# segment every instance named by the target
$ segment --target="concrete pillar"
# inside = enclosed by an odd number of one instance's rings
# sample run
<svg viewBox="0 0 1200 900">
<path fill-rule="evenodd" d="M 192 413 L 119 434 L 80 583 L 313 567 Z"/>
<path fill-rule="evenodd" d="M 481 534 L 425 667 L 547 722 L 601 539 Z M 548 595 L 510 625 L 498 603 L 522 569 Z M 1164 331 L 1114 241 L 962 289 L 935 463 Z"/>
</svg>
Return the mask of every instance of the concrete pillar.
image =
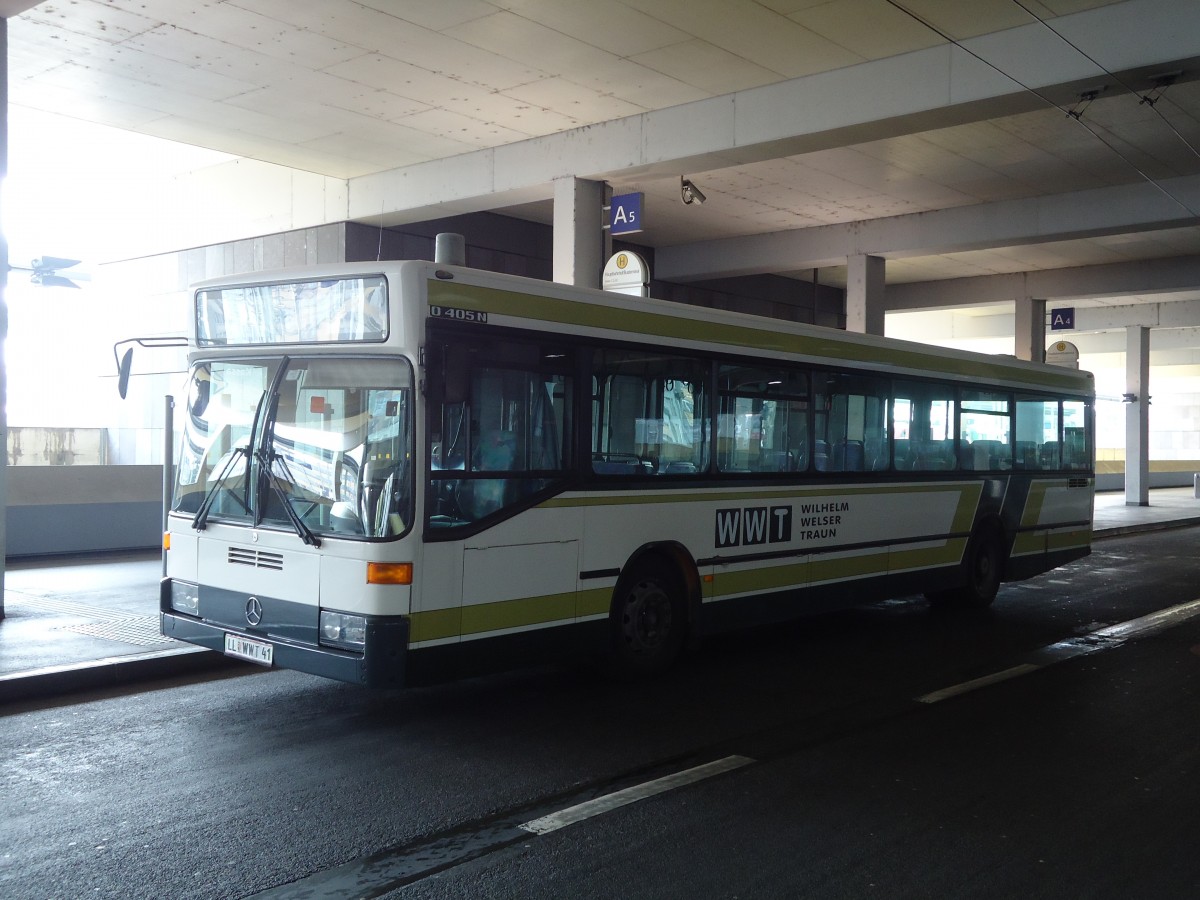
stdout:
<svg viewBox="0 0 1200 900">
<path fill-rule="evenodd" d="M 1150 328 L 1143 326 L 1129 326 L 1126 332 L 1126 440 L 1125 491 L 1126 505 L 1141 506 L 1149 505 L 1149 388 L 1149 356 Z"/>
<path fill-rule="evenodd" d="M 1045 300 L 1023 297 L 1016 300 L 1014 336 L 1014 355 L 1019 359 L 1037 362 L 1044 362 L 1046 341 Z"/>
<path fill-rule="evenodd" d="M 885 331 L 885 314 L 884 299 L 886 262 L 881 256 L 857 255 L 847 258 L 848 271 L 846 297 L 846 331 L 884 336 Z"/>
<path fill-rule="evenodd" d="M 4 619 L 4 588 L 5 576 L 7 500 L 7 456 L 8 426 L 6 408 L 6 385 L 7 375 L 4 351 L 6 346 L 8 325 L 6 293 L 9 258 L 6 236 L 0 230 L 0 445 L 4 449 L 0 458 L 0 619 Z M 7 62 L 7 19 L 0 16 L 0 190 L 7 176 Z"/>
<path fill-rule="evenodd" d="M 557 282 L 599 289 L 604 260 L 605 233 L 603 229 L 603 209 L 606 185 L 602 182 L 588 181 L 572 177 L 565 177 L 554 180 L 553 255 L 553 279 Z"/>
</svg>

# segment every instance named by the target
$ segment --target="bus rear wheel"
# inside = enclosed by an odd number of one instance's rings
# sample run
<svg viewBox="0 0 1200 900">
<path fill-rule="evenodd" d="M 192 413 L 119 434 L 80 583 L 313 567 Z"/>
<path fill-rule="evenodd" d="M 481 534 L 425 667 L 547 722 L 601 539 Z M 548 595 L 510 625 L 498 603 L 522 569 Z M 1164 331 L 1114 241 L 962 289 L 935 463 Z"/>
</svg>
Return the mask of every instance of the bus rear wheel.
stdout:
<svg viewBox="0 0 1200 900">
<path fill-rule="evenodd" d="M 989 607 L 996 598 L 1001 583 L 1004 560 L 1004 553 L 1001 532 L 996 527 L 986 527 L 973 534 L 968 544 L 965 565 L 965 582 L 961 587 L 929 594 L 930 601 L 939 606 L 953 606 L 966 609 L 983 609 Z"/>
<path fill-rule="evenodd" d="M 678 580 L 658 567 L 642 564 L 623 577 L 614 598 L 610 622 L 611 632 L 610 669 L 617 677 L 634 678 L 657 674 L 667 669 L 677 658 L 683 646 L 685 633 L 685 606 Z"/>
</svg>

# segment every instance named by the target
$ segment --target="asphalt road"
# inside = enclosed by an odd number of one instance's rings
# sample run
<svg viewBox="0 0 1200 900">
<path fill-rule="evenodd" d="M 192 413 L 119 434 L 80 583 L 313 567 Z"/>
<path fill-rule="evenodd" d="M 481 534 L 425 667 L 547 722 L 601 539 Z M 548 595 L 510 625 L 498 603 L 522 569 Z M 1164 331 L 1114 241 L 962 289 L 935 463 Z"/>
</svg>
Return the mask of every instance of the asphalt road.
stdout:
<svg viewBox="0 0 1200 900">
<path fill-rule="evenodd" d="M 635 686 L 608 683 L 589 670 L 540 669 L 405 692 L 370 693 L 289 671 L 161 684 L 0 710 L 0 898 L 461 897 L 839 898 L 882 897 L 1200 897 L 1200 715 L 1200 615 L 1150 623 L 1139 633 L 1100 630 L 1200 598 L 1199 530 L 1183 529 L 1098 543 L 1092 557 L 1023 584 L 1009 585 L 985 614 L 943 614 L 914 597 L 711 642 L 662 679 Z"/>
</svg>

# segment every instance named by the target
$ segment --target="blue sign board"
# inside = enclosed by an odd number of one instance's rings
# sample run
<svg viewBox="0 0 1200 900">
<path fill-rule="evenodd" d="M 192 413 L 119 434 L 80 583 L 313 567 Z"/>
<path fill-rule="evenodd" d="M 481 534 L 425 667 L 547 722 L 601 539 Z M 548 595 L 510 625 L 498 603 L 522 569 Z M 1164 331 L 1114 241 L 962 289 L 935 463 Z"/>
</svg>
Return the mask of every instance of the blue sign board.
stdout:
<svg viewBox="0 0 1200 900">
<path fill-rule="evenodd" d="M 1052 331 L 1074 329 L 1075 308 L 1058 308 L 1051 310 L 1050 325 Z"/>
<path fill-rule="evenodd" d="M 610 208 L 610 234 L 615 235 L 631 234 L 643 231 L 642 217 L 644 193 L 639 192 L 612 197 Z"/>
</svg>

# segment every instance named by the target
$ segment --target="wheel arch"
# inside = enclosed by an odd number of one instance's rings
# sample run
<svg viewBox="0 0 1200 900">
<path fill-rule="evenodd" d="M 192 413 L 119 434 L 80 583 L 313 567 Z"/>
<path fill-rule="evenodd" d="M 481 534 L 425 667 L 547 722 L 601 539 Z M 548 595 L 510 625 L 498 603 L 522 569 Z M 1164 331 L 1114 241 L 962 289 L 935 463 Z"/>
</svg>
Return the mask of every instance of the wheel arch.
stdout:
<svg viewBox="0 0 1200 900">
<path fill-rule="evenodd" d="M 963 561 L 965 566 L 970 558 L 974 543 L 994 536 L 998 541 L 1000 549 L 1000 582 L 1005 581 L 1010 557 L 1015 539 L 1015 532 L 1011 532 L 1007 529 L 1001 516 L 998 511 L 983 514 L 975 522 L 965 548 Z"/>
<path fill-rule="evenodd" d="M 610 615 L 613 611 L 616 600 L 634 573 L 644 566 L 651 566 L 674 575 L 684 595 L 686 614 L 685 628 L 689 634 L 694 634 L 697 626 L 702 595 L 702 584 L 697 564 L 688 549 L 676 541 L 663 541 L 644 544 L 631 554 L 622 568 L 610 600 Z"/>
</svg>

